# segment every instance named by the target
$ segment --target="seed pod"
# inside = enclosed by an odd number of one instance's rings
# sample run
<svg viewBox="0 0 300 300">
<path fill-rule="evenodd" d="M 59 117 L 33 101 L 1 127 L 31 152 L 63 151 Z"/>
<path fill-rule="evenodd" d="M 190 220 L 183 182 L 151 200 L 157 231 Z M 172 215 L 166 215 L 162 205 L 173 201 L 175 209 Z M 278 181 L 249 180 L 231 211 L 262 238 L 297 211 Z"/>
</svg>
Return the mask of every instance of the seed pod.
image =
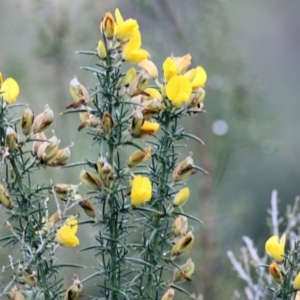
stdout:
<svg viewBox="0 0 300 300">
<path fill-rule="evenodd" d="M 179 163 L 176 167 L 173 172 L 173 179 L 174 183 L 186 180 L 189 176 L 196 173 L 195 169 L 194 171 L 192 155 L 191 153 L 189 156 Z"/>
<path fill-rule="evenodd" d="M 17 147 L 16 140 L 17 142 L 17 135 L 15 131 L 12 127 L 7 127 L 6 129 L 5 146 L 6 147 L 8 148 L 10 153 Z"/>
<path fill-rule="evenodd" d="M 171 288 L 167 290 L 161 299 L 162 300 L 173 300 L 175 293 L 174 289 Z"/>
<path fill-rule="evenodd" d="M 180 266 L 180 269 L 177 270 L 174 275 L 173 282 L 173 283 L 185 281 L 191 281 L 191 277 L 193 274 L 195 269 L 195 265 L 191 259 L 190 257 L 187 262 L 183 265 Z"/>
<path fill-rule="evenodd" d="M 114 122 L 111 115 L 106 111 L 103 113 L 102 120 L 102 125 L 103 131 L 107 134 L 109 134 L 111 131 L 114 125 Z"/>
<path fill-rule="evenodd" d="M 80 279 L 75 279 L 73 283 L 68 289 L 65 294 L 64 299 L 65 300 L 78 300 L 80 297 L 83 291 L 83 286 L 79 280 Z"/>
<path fill-rule="evenodd" d="M 52 123 L 54 119 L 54 114 L 52 110 L 50 109 L 48 105 L 46 105 L 44 112 L 40 113 L 34 120 L 32 125 L 32 129 L 34 134 L 37 133 L 42 132 L 49 128 L 49 127 Z"/>
<path fill-rule="evenodd" d="M 39 133 L 34 134 L 34 139 L 36 139 L 39 141 L 34 141 L 32 147 L 31 154 L 34 156 L 36 156 L 39 148 L 42 144 L 44 142 L 39 140 L 46 140 L 46 136 L 45 136 L 44 132 L 41 132 Z"/>
<path fill-rule="evenodd" d="M 22 115 L 22 119 L 21 123 L 22 131 L 25 136 L 29 135 L 31 132 L 32 126 L 34 119 L 34 115 L 33 111 L 29 108 L 27 108 L 23 110 Z"/>
<path fill-rule="evenodd" d="M 174 259 L 175 257 L 187 252 L 188 251 L 192 248 L 193 245 L 195 240 L 194 236 L 191 231 L 185 235 L 178 240 L 171 250 L 171 259 Z"/>
<path fill-rule="evenodd" d="M 102 182 L 101 181 L 97 176 L 96 174 L 91 173 L 84 170 L 82 170 L 80 174 L 80 179 L 83 184 L 87 187 L 92 190 L 101 190 L 102 186 Z"/>
<path fill-rule="evenodd" d="M 0 183 L 0 203 L 5 207 L 11 210 L 13 209 L 14 205 L 14 204 L 10 197 L 9 192 L 7 188 L 4 184 Z"/>
<path fill-rule="evenodd" d="M 82 207 L 86 214 L 88 216 L 92 218 L 95 218 L 96 214 L 96 212 L 95 208 L 93 204 L 90 200 L 86 199 L 85 199 L 80 202 L 80 206 Z"/>
<path fill-rule="evenodd" d="M 23 275 L 23 279 L 24 283 L 25 283 L 30 286 L 32 287 L 36 286 L 37 280 L 35 274 L 36 276 L 36 272 L 32 272 L 31 270 L 27 269 L 25 271 L 24 269 Z"/>
<path fill-rule="evenodd" d="M 175 220 L 172 227 L 172 231 L 175 237 L 179 237 L 185 235 L 187 231 L 188 227 L 188 221 L 187 217 L 180 215 Z"/>
<path fill-rule="evenodd" d="M 150 159 L 151 155 L 151 146 L 148 146 L 144 148 L 144 151 L 140 150 L 135 151 L 129 158 L 128 163 L 128 167 L 131 168 L 135 167 L 136 166 L 142 162 L 147 160 Z"/>
<path fill-rule="evenodd" d="M 136 110 L 133 115 L 132 123 L 131 125 L 130 132 L 133 138 L 134 137 L 139 137 L 141 128 L 144 123 L 144 118 L 142 112 L 138 110 Z"/>
</svg>

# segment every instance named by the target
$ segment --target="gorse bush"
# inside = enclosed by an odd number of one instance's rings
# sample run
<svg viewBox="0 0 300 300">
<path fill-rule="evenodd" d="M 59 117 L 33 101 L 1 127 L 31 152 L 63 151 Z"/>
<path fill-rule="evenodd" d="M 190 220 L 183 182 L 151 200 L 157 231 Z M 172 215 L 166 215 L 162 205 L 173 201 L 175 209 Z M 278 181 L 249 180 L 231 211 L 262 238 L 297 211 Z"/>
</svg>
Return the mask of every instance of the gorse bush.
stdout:
<svg viewBox="0 0 300 300">
<path fill-rule="evenodd" d="M 88 89 L 75 77 L 70 82 L 71 103 L 66 102 L 67 109 L 62 113 L 64 118 L 69 114 L 79 114 L 78 130 L 89 135 L 92 147 L 88 151 L 94 160 L 87 159 L 77 162 L 70 162 L 71 152 L 82 146 L 79 141 L 66 147 L 60 147 L 60 137 L 49 136 L 46 130 L 55 127 L 55 114 L 48 105 L 37 117 L 31 108 L 26 107 L 19 119 L 15 110 L 24 105 L 16 101 L 19 91 L 18 83 L 11 77 L 3 81 L 0 77 L 1 97 L 0 123 L 1 164 L 0 202 L 8 214 L 6 224 L 10 231 L 9 235 L 0 237 L 2 247 L 12 245 L 19 250 L 16 255 L 10 255 L 3 269 L 10 278 L 8 282 L 1 281 L 1 297 L 6 295 L 11 299 L 77 299 L 81 296 L 97 299 L 173 299 L 176 290 L 189 295 L 179 283 L 190 281 L 195 269 L 192 258 L 187 257 L 184 265 L 177 265 L 176 258 L 187 253 L 194 245 L 195 235 L 189 221 L 200 221 L 185 213 L 182 207 L 189 198 L 195 196 L 185 184 L 186 180 L 198 171 L 206 172 L 194 163 L 191 153 L 186 153 L 185 140 L 190 139 L 203 143 L 199 138 L 185 131 L 181 123 L 182 118 L 193 118 L 203 111 L 204 87 L 206 80 L 206 71 L 200 66 L 187 70 L 191 63 L 191 55 L 167 57 L 162 66 L 163 74 L 159 75 L 158 70 L 147 51 L 141 48 L 141 35 L 137 21 L 130 19 L 124 21 L 118 9 L 115 10 L 115 19 L 111 13 L 106 13 L 100 25 L 101 38 L 95 51 L 79 51 L 95 60 L 95 67 L 82 67 L 94 75 L 95 82 L 89 84 L 95 88 Z M 59 261 L 57 254 L 59 247 L 78 248 L 86 254 L 95 256 L 95 271 L 84 279 L 74 275 L 73 284 L 66 289 L 62 272 L 62 268 L 79 268 L 83 265 Z M 47 172 L 47 168 L 66 168 L 78 173 L 81 184 L 50 181 L 43 184 L 34 183 L 32 173 Z M 79 226 L 88 231 L 91 226 L 95 234 L 95 243 L 82 245 L 76 234 Z M 96 284 L 98 292 L 85 289 L 85 283 L 92 279 Z M 50 202 L 55 203 L 55 212 L 48 208 Z M 131 155 L 124 157 L 125 149 L 131 149 Z M 77 213 L 69 213 L 74 207 L 78 207 Z M 179 157 L 179 150 L 185 153 L 184 157 Z"/>
</svg>

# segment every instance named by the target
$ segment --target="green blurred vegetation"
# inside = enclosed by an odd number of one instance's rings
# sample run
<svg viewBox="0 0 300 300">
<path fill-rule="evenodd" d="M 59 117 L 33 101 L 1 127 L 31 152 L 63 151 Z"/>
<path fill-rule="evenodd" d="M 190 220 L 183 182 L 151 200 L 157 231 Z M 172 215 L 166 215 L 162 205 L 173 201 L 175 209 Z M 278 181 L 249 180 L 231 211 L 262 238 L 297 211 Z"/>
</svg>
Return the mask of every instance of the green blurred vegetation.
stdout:
<svg viewBox="0 0 300 300">
<path fill-rule="evenodd" d="M 37 115 L 48 103 L 57 115 L 53 126 L 58 136 L 63 137 L 61 145 L 66 146 L 74 142 L 83 145 L 72 152 L 72 161 L 82 160 L 89 151 L 89 137 L 77 132 L 79 121 L 76 115 L 60 116 L 59 114 L 71 100 L 68 90 L 69 81 L 76 75 L 85 86 L 94 87 L 95 79 L 78 67 L 92 62 L 87 57 L 76 55 L 75 50 L 90 50 L 95 48 L 99 37 L 99 23 L 104 13 L 119 7 L 124 17 L 138 19 L 143 38 L 143 47 L 149 51 L 153 59 L 161 65 L 165 58 L 172 53 L 178 57 L 190 51 L 193 58 L 193 66 L 202 65 L 207 71 L 209 78 L 206 89 L 205 109 L 208 113 L 193 118 L 189 125 L 205 142 L 207 146 L 200 146 L 192 141 L 188 146 L 197 163 L 210 171 L 211 175 L 194 178 L 188 183 L 192 190 L 192 197 L 186 207 L 187 212 L 192 212 L 203 220 L 203 225 L 193 224 L 197 244 L 191 254 L 197 266 L 193 282 L 183 287 L 197 294 L 203 293 L 206 299 L 231 299 L 234 289 L 240 288 L 240 283 L 231 267 L 226 255 L 227 249 L 237 250 L 242 244 L 241 237 L 247 235 L 254 239 L 263 251 L 263 244 L 269 235 L 265 218 L 272 188 L 278 189 L 282 209 L 299 194 L 299 174 L 297 166 L 300 143 L 298 138 L 300 102 L 298 98 L 299 75 L 298 52 L 300 41 L 298 36 L 300 3 L 296 1 L 283 2 L 276 0 L 243 2 L 235 0 L 191 0 L 187 2 L 176 0 L 94 1 L 46 0 L 16 0 L 8 1 L 0 0 L 0 70 L 5 78 L 12 76 L 20 83 L 21 93 L 18 101 L 28 103 Z M 47 169 L 39 172 L 37 180 L 73 183 L 79 182 L 78 174 L 68 169 L 61 171 Z M 75 249 L 60 249 L 61 258 L 92 265 L 89 261 L 93 259 Z M 227 134 L 220 136 L 213 133 L 212 126 L 216 120 L 223 120 L 229 125 Z M 78 231 L 83 245 L 93 243 L 93 232 L 85 228 Z M 8 253 L 17 250 L 14 246 L 1 249 L 0 260 L 6 262 Z M 73 269 L 66 272 L 66 285 L 70 285 Z M 81 278 L 91 273 L 91 269 L 76 272 Z M 0 212 L 1 219 L 5 221 L 5 216 Z"/>
</svg>

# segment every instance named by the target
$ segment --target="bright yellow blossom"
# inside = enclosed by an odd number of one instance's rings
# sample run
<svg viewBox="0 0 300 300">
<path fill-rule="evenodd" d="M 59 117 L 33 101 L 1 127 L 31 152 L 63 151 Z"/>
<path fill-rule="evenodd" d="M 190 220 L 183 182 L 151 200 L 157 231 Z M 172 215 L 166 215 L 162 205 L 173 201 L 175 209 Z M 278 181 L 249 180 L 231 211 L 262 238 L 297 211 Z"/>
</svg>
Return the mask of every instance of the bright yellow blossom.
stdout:
<svg viewBox="0 0 300 300">
<path fill-rule="evenodd" d="M 141 128 L 140 129 L 140 136 L 142 136 L 148 134 L 152 134 L 156 132 L 156 130 L 157 132 L 160 126 L 159 123 L 154 122 L 150 122 L 146 120 L 145 120 Z"/>
<path fill-rule="evenodd" d="M 133 31 L 131 36 L 129 40 L 126 44 L 123 49 L 122 56 L 124 60 L 129 62 L 132 63 L 138 63 L 150 57 L 150 55 L 146 50 L 142 49 L 140 49 L 141 45 L 141 36 L 140 32 L 136 27 Z"/>
<path fill-rule="evenodd" d="M 300 273 L 299 271 L 294 279 L 293 284 L 293 288 L 296 290 L 300 290 Z"/>
<path fill-rule="evenodd" d="M 57 231 L 56 236 L 56 240 L 61 246 L 66 247 L 74 247 L 79 245 L 80 244 L 79 240 L 75 235 L 78 229 L 78 224 L 77 220 L 74 216 L 70 216 L 66 221 L 64 225 Z"/>
<path fill-rule="evenodd" d="M 163 99 L 161 94 L 157 89 L 153 88 L 147 88 L 144 90 L 149 96 L 146 97 L 150 100 L 155 99 L 159 99 L 157 100 L 162 101 Z"/>
<path fill-rule="evenodd" d="M 140 175 L 136 175 L 138 176 L 135 176 L 132 183 L 131 196 L 131 204 L 134 208 L 135 207 L 139 206 L 150 200 L 152 196 L 152 187 L 151 182 L 148 177 L 143 177 Z"/>
<path fill-rule="evenodd" d="M 276 262 L 281 263 L 284 261 L 284 251 L 286 239 L 286 235 L 284 233 L 279 241 L 279 237 L 275 235 L 269 238 L 265 244 L 265 249 L 268 255 L 272 257 Z"/>
<path fill-rule="evenodd" d="M 7 79 L 3 81 L 1 72 L 0 75 L 0 97 L 2 97 L 4 101 L 8 103 L 12 103 L 16 102 L 16 99 L 19 94 L 19 86 L 17 82 L 12 78 L 7 78 Z"/>
<path fill-rule="evenodd" d="M 177 71 L 177 68 L 175 62 L 169 57 L 164 61 L 163 66 L 164 77 L 166 81 L 169 81 L 172 77 L 176 75 Z"/>
<path fill-rule="evenodd" d="M 203 67 L 199 66 L 194 69 L 192 69 L 185 73 L 184 75 L 191 83 L 193 91 L 194 90 L 200 87 L 203 88 L 205 85 L 207 79 L 207 75 L 206 72 Z"/>
<path fill-rule="evenodd" d="M 188 102 L 192 91 L 192 87 L 190 81 L 185 77 L 181 75 L 174 75 L 168 82 L 166 88 L 166 94 L 168 98 L 173 104 L 174 106 L 178 108 L 182 106 L 184 102 Z"/>
<path fill-rule="evenodd" d="M 118 8 L 116 8 L 115 13 L 116 20 L 117 24 L 117 32 L 116 37 L 117 35 L 117 40 L 121 42 L 122 43 L 127 42 L 131 36 L 134 29 L 139 29 L 139 26 L 136 20 L 132 19 L 129 19 L 125 21 L 124 20 Z"/>
</svg>

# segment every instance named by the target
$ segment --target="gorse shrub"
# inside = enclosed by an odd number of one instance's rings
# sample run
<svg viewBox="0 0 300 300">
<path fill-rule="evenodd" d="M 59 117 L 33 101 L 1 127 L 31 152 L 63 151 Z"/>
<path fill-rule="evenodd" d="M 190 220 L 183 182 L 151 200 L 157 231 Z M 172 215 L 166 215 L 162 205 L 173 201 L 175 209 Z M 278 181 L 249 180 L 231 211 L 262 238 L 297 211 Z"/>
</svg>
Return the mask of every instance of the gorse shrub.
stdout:
<svg viewBox="0 0 300 300">
<path fill-rule="evenodd" d="M 82 146 L 79 142 L 66 147 L 60 147 L 60 137 L 46 135 L 46 130 L 53 127 L 55 115 L 48 105 L 37 117 L 29 107 L 24 109 L 20 118 L 15 118 L 14 110 L 23 105 L 15 101 L 20 91 L 15 79 L 1 80 L 1 107 L 0 116 L 1 168 L 0 201 L 9 214 L 6 223 L 10 231 L 9 235 L 1 237 L 2 246 L 13 245 L 20 250 L 16 254 L 10 255 L 4 272 L 12 278 L 6 282 L 1 282 L 1 296 L 7 295 L 11 299 L 77 299 L 84 295 L 93 299 L 174 299 L 176 290 L 188 294 L 179 283 L 190 281 L 195 269 L 194 261 L 188 257 L 183 265 L 176 264 L 176 257 L 186 254 L 194 246 L 195 234 L 187 222 L 200 220 L 185 213 L 182 207 L 188 200 L 195 201 L 195 195 L 185 184 L 189 177 L 199 171 L 206 172 L 194 163 L 191 153 L 186 153 L 185 140 L 190 139 L 203 143 L 199 138 L 184 130 L 182 118 L 194 118 L 202 111 L 205 94 L 206 71 L 200 66 L 188 70 L 192 57 L 188 54 L 181 57 L 169 56 L 163 63 L 161 76 L 147 51 L 141 48 L 142 42 L 138 22 L 132 19 L 124 20 L 117 8 L 114 16 L 110 13 L 106 13 L 100 25 L 101 38 L 95 51 L 78 51 L 95 61 L 95 67 L 82 67 L 94 75 L 95 81 L 89 85 L 95 88 L 88 89 L 75 77 L 70 82 L 71 103 L 66 102 L 67 109 L 62 114 L 65 119 L 70 113 L 79 115 L 78 131 L 89 135 L 92 146 L 88 152 L 95 160 L 86 159 L 78 162 L 70 162 L 71 152 Z M 60 247 L 77 247 L 86 254 L 95 256 L 93 265 L 97 264 L 92 274 L 83 279 L 74 274 L 73 284 L 65 290 L 62 267 L 79 268 L 83 265 L 59 261 L 56 254 Z M 44 172 L 53 167 L 59 172 L 62 167 L 77 173 L 81 184 L 49 181 L 41 185 L 33 182 L 32 173 Z M 96 241 L 91 245 L 81 243 L 76 233 L 79 226 L 87 230 L 92 227 Z M 92 291 L 85 286 L 90 279 L 96 283 L 97 289 Z M 56 210 L 51 212 L 47 205 L 50 201 L 55 203 Z M 74 207 L 78 207 L 78 214 L 69 214 Z M 179 158 L 179 149 L 185 156 Z"/>
</svg>

